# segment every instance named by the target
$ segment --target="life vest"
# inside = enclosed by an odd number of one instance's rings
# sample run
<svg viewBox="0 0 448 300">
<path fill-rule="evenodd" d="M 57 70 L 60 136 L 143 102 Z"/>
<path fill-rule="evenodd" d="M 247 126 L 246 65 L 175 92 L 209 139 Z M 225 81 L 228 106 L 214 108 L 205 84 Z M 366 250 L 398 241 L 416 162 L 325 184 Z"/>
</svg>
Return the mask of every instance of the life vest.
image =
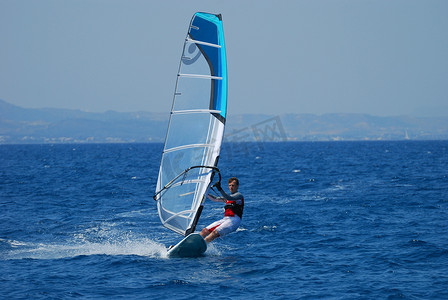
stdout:
<svg viewBox="0 0 448 300">
<path fill-rule="evenodd" d="M 233 217 L 236 215 L 242 218 L 244 207 L 244 197 L 241 201 L 241 204 L 239 204 L 235 201 L 227 200 L 225 206 L 224 205 L 225 211 L 225 216 Z"/>
</svg>

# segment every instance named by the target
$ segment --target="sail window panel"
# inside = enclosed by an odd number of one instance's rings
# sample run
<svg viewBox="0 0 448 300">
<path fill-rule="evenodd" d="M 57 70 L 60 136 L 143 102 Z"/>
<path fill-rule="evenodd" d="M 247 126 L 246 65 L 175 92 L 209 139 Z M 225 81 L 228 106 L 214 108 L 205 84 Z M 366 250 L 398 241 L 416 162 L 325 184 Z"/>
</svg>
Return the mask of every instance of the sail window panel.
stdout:
<svg viewBox="0 0 448 300">
<path fill-rule="evenodd" d="M 179 114 L 173 114 L 171 117 L 170 126 L 170 130 L 167 136 L 166 144 L 164 149 L 168 149 L 186 145 L 199 144 L 206 144 L 208 137 L 210 122 L 210 118 L 213 116 L 207 112 L 205 113 Z"/>
<path fill-rule="evenodd" d="M 170 194 L 168 197 L 163 199 L 161 204 L 162 204 L 159 208 L 159 215 L 161 219 L 165 226 L 171 226 L 172 229 L 180 233 L 184 232 L 189 226 L 193 218 L 193 212 L 179 214 L 179 212 L 176 212 L 176 207 L 170 207 L 175 209 L 173 210 L 166 209 L 172 204 L 176 206 L 176 202 L 169 200 L 173 199 Z M 181 209 L 181 205 L 179 203 L 177 208 Z M 170 203 L 164 203 L 168 201 Z M 180 210 L 181 213 L 184 210 Z"/>
<path fill-rule="evenodd" d="M 163 155 L 162 166 L 162 186 L 164 186 L 177 176 L 190 167 L 200 165 L 202 165 L 202 160 L 207 147 L 199 147 L 195 148 L 185 149 L 182 150 L 166 153 Z M 199 169 L 194 169 L 188 172 L 190 177 L 194 174 L 199 173 Z M 181 181 L 184 178 L 180 178 Z"/>
<path fill-rule="evenodd" d="M 202 199 L 195 199 L 199 197 L 197 191 L 202 190 L 207 187 L 207 177 L 212 173 L 211 169 L 205 168 L 196 168 L 184 173 L 177 179 L 175 183 L 170 185 L 163 193 L 161 198 L 161 202 L 164 208 L 173 212 L 174 213 L 178 213 L 193 209 L 195 208 L 197 202 Z"/>
<path fill-rule="evenodd" d="M 181 61 L 181 67 L 180 69 L 181 73 L 191 74 L 206 75 L 212 75 L 211 68 L 209 63 L 203 53 L 204 47 L 210 48 L 204 45 L 198 45 L 192 42 L 186 41 L 185 43 Z"/>
<path fill-rule="evenodd" d="M 170 188 L 166 191 L 161 199 L 161 203 L 164 209 L 171 212 L 173 214 L 177 214 L 182 212 L 182 216 L 188 216 L 188 212 L 193 208 L 191 206 L 192 202 L 192 198 L 195 196 L 194 193 L 197 187 L 197 183 L 186 183 Z"/>
<path fill-rule="evenodd" d="M 159 211 L 162 222 L 166 222 L 165 226 L 170 226 L 172 229 L 181 233 L 187 230 L 193 221 L 197 208 L 202 204 L 202 196 L 206 191 L 212 171 L 210 168 L 193 168 L 178 177 L 175 182 L 170 185 L 162 195 L 160 202 Z M 162 165 L 162 184 L 165 185 L 169 183 L 172 178 L 180 174 L 191 166 L 199 165 L 202 160 L 203 153 L 206 152 L 208 147 L 200 147 L 198 148 L 184 149 L 179 151 L 171 152 L 164 154 Z"/>
<path fill-rule="evenodd" d="M 211 100 L 211 88 L 212 84 L 211 79 L 180 77 L 178 81 L 178 86 L 177 90 L 173 109 L 176 111 L 184 110 L 199 109 L 209 109 Z"/>
<path fill-rule="evenodd" d="M 185 230 L 190 226 L 187 225 L 191 222 L 187 219 L 176 217 L 169 219 L 167 218 L 172 215 L 169 212 L 161 210 L 159 213 L 160 216 L 164 226 L 180 234 L 184 234 Z M 166 220 L 168 221 L 163 221 Z"/>
</svg>

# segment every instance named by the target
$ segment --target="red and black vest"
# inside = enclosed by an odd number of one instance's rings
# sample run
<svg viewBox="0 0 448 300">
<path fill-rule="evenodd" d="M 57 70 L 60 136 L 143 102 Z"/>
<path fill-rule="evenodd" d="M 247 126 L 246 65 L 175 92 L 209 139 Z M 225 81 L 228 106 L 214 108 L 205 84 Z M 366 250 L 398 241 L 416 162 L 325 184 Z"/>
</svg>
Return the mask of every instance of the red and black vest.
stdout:
<svg viewBox="0 0 448 300">
<path fill-rule="evenodd" d="M 224 205 L 225 211 L 225 216 L 233 217 L 236 215 L 242 218 L 244 207 L 244 197 L 240 200 L 227 200 L 225 206 Z M 241 204 L 238 204 L 237 202 L 241 201 Z"/>
</svg>

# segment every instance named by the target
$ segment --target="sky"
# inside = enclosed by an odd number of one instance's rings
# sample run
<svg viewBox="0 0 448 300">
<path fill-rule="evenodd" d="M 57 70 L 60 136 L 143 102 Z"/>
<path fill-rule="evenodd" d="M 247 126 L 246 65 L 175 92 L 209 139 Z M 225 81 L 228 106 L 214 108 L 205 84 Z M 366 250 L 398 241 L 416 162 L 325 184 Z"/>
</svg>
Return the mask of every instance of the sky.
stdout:
<svg viewBox="0 0 448 300">
<path fill-rule="evenodd" d="M 19 106 L 30 108 L 54 107 L 96 112 L 112 110 L 123 112 L 145 111 L 154 112 L 170 112 L 182 47 L 192 15 L 197 11 L 222 13 L 228 61 L 228 114 L 255 113 L 260 114 L 309 113 L 313 114 L 340 113 L 362 113 L 380 116 L 413 115 L 418 116 L 448 116 L 448 0 L 225 0 L 174 0 L 159 1 L 137 0 L 0 0 L 0 99 Z"/>
</svg>

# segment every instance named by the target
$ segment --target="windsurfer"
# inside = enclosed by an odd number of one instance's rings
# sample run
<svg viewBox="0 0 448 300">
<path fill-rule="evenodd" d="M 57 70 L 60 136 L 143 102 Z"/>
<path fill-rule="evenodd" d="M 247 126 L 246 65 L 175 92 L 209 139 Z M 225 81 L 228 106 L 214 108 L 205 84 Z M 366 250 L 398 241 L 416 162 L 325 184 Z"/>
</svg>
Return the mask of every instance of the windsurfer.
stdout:
<svg viewBox="0 0 448 300">
<path fill-rule="evenodd" d="M 239 185 L 239 180 L 235 177 L 233 177 L 228 180 L 229 189 L 231 194 L 229 196 L 221 187 L 220 181 L 214 184 L 222 196 L 223 197 L 216 197 L 212 195 L 208 195 L 209 199 L 215 202 L 225 202 L 225 211 L 224 218 L 213 223 L 203 229 L 200 234 L 205 240 L 208 243 L 221 236 L 226 235 L 236 230 L 239 226 L 241 222 L 244 206 L 244 196 L 238 191 Z"/>
</svg>

